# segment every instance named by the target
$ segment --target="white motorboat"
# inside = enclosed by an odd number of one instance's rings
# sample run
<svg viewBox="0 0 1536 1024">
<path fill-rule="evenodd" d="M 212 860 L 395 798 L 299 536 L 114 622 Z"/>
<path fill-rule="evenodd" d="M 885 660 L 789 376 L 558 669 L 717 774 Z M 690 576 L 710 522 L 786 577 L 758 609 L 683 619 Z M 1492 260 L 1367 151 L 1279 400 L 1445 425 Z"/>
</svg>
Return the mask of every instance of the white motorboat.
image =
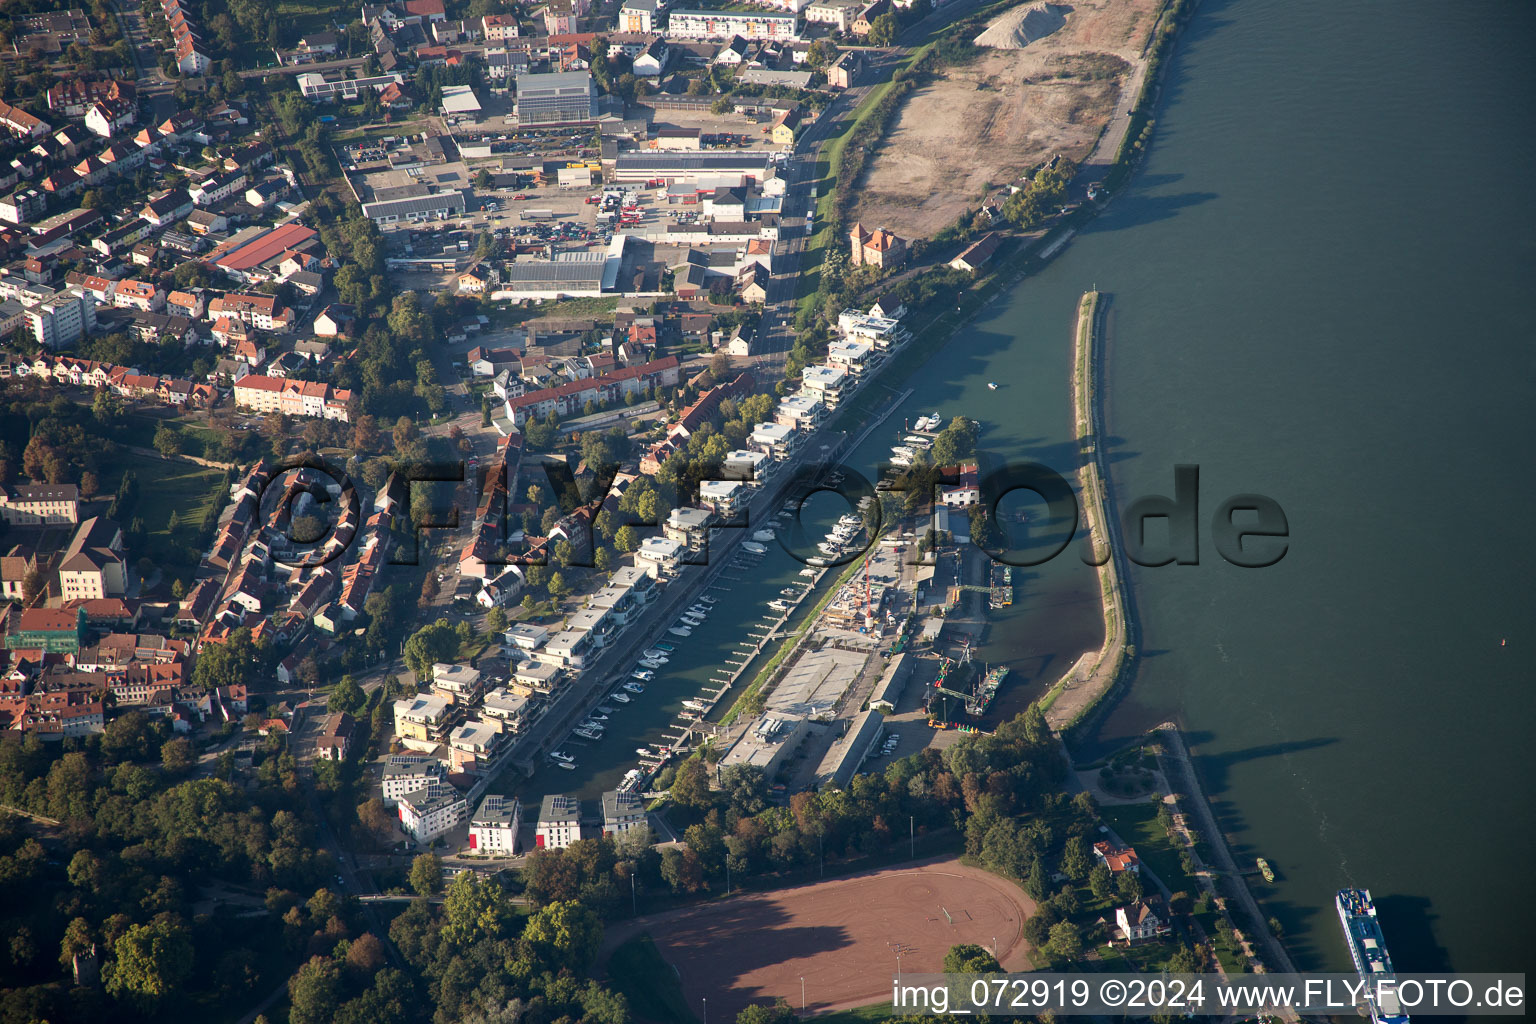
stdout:
<svg viewBox="0 0 1536 1024">
<path fill-rule="evenodd" d="M 788 611 L 792 606 L 790 602 L 780 599 L 769 601 L 767 606 L 777 611 Z"/>
<path fill-rule="evenodd" d="M 700 627 L 705 620 L 701 617 L 694 617 L 684 614 L 679 620 L 690 629 Z"/>
<path fill-rule="evenodd" d="M 989 390 L 998 390 L 1000 386 L 995 382 L 988 382 L 987 386 Z"/>
<path fill-rule="evenodd" d="M 899 456 L 893 456 L 890 461 L 892 465 L 903 467 L 911 467 L 911 459 Z"/>
<path fill-rule="evenodd" d="M 646 747 L 638 747 L 634 749 L 637 755 L 644 756 L 653 756 L 651 750 Z"/>
<path fill-rule="evenodd" d="M 691 698 L 683 700 L 683 706 L 691 710 L 704 711 L 709 709 L 709 704 L 702 700 L 695 698 Z"/>
<path fill-rule="evenodd" d="M 634 694 L 640 694 L 644 692 L 645 688 L 643 685 L 633 682 L 625 683 L 623 688 L 627 691 Z"/>
<path fill-rule="evenodd" d="M 594 710 L 594 712 L 589 715 L 589 721 L 604 722 L 608 720 L 608 715 Z"/>
<path fill-rule="evenodd" d="M 743 550 L 749 553 L 760 555 L 766 553 L 767 549 L 763 544 L 752 541 L 744 541 L 741 546 Z"/>
<path fill-rule="evenodd" d="M 714 597 L 706 595 L 701 595 L 700 601 L 710 605 L 716 604 L 716 600 Z"/>
<path fill-rule="evenodd" d="M 891 449 L 893 455 L 906 458 L 910 460 L 916 454 L 913 448 L 905 446 L 896 446 Z"/>
<path fill-rule="evenodd" d="M 574 735 L 587 739 L 596 741 L 601 738 L 600 734 L 588 729 L 579 727 L 573 730 Z"/>
<path fill-rule="evenodd" d="M 565 770 L 575 770 L 576 766 L 575 762 L 559 761 L 555 763 L 556 767 Z"/>
<path fill-rule="evenodd" d="M 654 671 L 646 670 L 640 670 L 633 672 L 631 677 L 642 682 L 646 682 L 651 681 L 654 677 Z"/>
<path fill-rule="evenodd" d="M 657 647 L 653 647 L 643 652 L 641 656 L 643 659 L 659 661 L 664 663 L 669 660 L 666 652 Z"/>
<path fill-rule="evenodd" d="M 800 569 L 799 575 L 803 577 L 814 577 L 820 574 L 816 569 Z"/>
<path fill-rule="evenodd" d="M 598 712 L 612 715 L 615 711 L 615 709 L 605 705 L 601 705 L 596 708 Z"/>
<path fill-rule="evenodd" d="M 774 540 L 775 534 L 773 530 L 766 529 L 755 531 L 752 535 L 752 540 L 759 542 L 768 542 Z"/>
<path fill-rule="evenodd" d="M 609 699 L 613 700 L 617 702 L 626 704 L 632 701 L 630 697 L 622 693 L 614 693 L 609 695 Z"/>
<path fill-rule="evenodd" d="M 550 753 L 549 757 L 554 760 L 561 762 L 574 762 L 574 757 L 561 751 L 555 751 Z"/>
<path fill-rule="evenodd" d="M 787 597 L 800 597 L 803 593 L 803 589 L 791 587 L 788 587 L 781 589 L 781 595 Z"/>
<path fill-rule="evenodd" d="M 655 670 L 663 667 L 662 662 L 650 659 L 642 659 L 638 664 L 642 666 L 644 670 Z M 650 675 L 649 671 L 645 674 Z M 638 672 L 634 675 L 639 676 Z"/>
<path fill-rule="evenodd" d="M 691 636 L 692 630 L 686 626 L 676 626 L 669 628 L 669 632 L 675 635 L 684 637 Z"/>
<path fill-rule="evenodd" d="M 925 437 L 918 435 L 909 435 L 902 438 L 903 443 L 912 447 L 925 449 L 931 447 L 932 441 Z"/>
</svg>

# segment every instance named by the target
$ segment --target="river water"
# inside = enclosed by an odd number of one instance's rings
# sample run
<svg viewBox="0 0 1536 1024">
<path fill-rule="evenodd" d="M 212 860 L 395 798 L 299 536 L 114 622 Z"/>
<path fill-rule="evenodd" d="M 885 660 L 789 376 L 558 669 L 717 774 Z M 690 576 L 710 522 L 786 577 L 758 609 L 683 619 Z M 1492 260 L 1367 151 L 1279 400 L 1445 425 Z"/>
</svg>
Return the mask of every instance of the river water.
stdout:
<svg viewBox="0 0 1536 1024">
<path fill-rule="evenodd" d="M 1342 884 L 1371 887 L 1399 969 L 1523 970 L 1530 964 L 1534 877 L 1517 858 L 1533 841 L 1533 775 L 1526 752 L 1536 614 L 1529 577 L 1536 558 L 1529 527 L 1536 489 L 1527 443 L 1536 424 L 1535 203 L 1530 188 L 1536 102 L 1536 8 L 1513 3 L 1205 1 L 1183 39 L 1168 80 L 1151 156 L 1122 196 L 1050 266 L 945 351 L 955 374 L 913 402 L 937 401 L 987 421 L 986 446 L 1068 469 L 1070 318 L 1081 291 L 1096 284 L 1111 296 L 1105 423 L 1117 500 L 1172 492 L 1175 464 L 1200 465 L 1201 563 L 1133 571 L 1141 657 L 1131 690 L 1099 732 L 1106 745 L 1170 716 L 1187 728 L 1203 775 L 1242 857 L 1267 856 L 1281 877 L 1262 893 L 1302 968 L 1348 968 L 1330 896 Z M 1272 569 L 1239 569 L 1220 560 L 1209 540 L 1209 517 L 1226 496 L 1261 492 L 1284 507 L 1292 532 L 1289 554 Z M 1007 640 L 1027 660 L 1049 652 L 1085 590 L 1080 569 L 1052 564 L 1044 577 L 1055 591 L 1026 597 Z M 1056 643 L 1058 665 L 1075 647 Z"/>
</svg>

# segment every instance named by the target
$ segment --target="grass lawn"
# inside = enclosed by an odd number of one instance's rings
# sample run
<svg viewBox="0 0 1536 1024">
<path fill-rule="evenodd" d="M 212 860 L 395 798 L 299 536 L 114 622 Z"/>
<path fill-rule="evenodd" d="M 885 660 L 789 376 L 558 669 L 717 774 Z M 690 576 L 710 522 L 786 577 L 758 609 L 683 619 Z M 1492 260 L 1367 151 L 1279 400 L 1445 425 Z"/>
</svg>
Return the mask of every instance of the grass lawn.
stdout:
<svg viewBox="0 0 1536 1024">
<path fill-rule="evenodd" d="M 650 1020 L 672 1022 L 676 1024 L 696 1024 L 697 1019 L 689 1010 L 675 970 L 664 960 L 648 934 L 641 934 L 618 947 L 611 956 L 608 966 L 609 981 L 629 1000 L 637 1015 Z"/>
<path fill-rule="evenodd" d="M 352 7 L 338 3 L 317 3 L 313 0 L 278 0 L 275 13 L 283 23 L 296 25 L 302 35 L 332 29 L 337 21 L 345 22 L 351 15 Z"/>
<path fill-rule="evenodd" d="M 124 453 L 117 459 L 112 473 L 103 477 L 102 493 L 109 496 L 115 492 L 125 472 L 134 472 L 139 496 L 125 519 L 141 519 L 151 544 L 151 554 L 159 560 L 173 561 L 175 548 L 163 542 L 175 539 L 192 543 L 208 509 L 227 501 L 225 472 L 188 463 Z M 176 538 L 171 537 L 170 519 L 174 512 L 177 516 Z"/>
</svg>

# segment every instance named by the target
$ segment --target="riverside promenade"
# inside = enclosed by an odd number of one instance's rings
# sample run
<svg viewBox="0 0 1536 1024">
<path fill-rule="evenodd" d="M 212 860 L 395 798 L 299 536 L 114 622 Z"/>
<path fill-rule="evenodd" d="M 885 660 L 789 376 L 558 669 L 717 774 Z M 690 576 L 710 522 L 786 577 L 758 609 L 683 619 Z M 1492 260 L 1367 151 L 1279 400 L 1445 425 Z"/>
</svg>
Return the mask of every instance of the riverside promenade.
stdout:
<svg viewBox="0 0 1536 1024">
<path fill-rule="evenodd" d="M 1104 639 L 1100 650 L 1084 653 L 1043 699 L 1046 721 L 1058 735 L 1086 721 L 1117 681 L 1134 649 L 1126 606 L 1119 527 L 1112 514 L 1107 494 L 1099 440 L 1102 428 L 1096 390 L 1102 310 L 1101 295 L 1096 291 L 1085 292 L 1078 310 L 1072 380 L 1075 425 L 1080 451 L 1079 484 L 1093 560 L 1097 565 L 1104 619 Z"/>
</svg>

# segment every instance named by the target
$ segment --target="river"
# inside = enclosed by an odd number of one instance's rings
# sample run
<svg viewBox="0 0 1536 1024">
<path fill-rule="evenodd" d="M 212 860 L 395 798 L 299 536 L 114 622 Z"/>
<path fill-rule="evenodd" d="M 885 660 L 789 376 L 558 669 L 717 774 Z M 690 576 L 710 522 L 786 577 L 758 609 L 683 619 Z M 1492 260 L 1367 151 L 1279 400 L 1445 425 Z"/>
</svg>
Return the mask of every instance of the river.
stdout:
<svg viewBox="0 0 1536 1024">
<path fill-rule="evenodd" d="M 1266 855 L 1281 877 L 1261 894 L 1303 968 L 1348 968 L 1330 897 L 1343 884 L 1371 887 L 1399 969 L 1524 970 L 1530 946 L 1522 920 L 1536 908 L 1531 873 L 1506 857 L 1532 842 L 1532 774 L 1524 752 L 1536 611 L 1529 576 L 1536 554 L 1528 528 L 1536 487 L 1525 445 L 1536 423 L 1533 203 L 1527 172 L 1536 153 L 1529 117 L 1536 104 L 1536 8 L 1507 4 L 1205 2 L 1183 38 L 1169 77 L 1151 154 L 1125 193 L 1044 272 L 1026 282 L 939 358 L 954 372 L 913 396 L 914 407 L 938 403 L 986 420 L 985 446 L 1070 470 L 1069 325 L 1080 292 L 1096 284 L 1112 297 L 1104 395 L 1111 473 L 1118 500 L 1171 492 L 1176 463 L 1201 466 L 1201 564 L 1135 570 L 1131 575 L 1141 651 L 1132 689 L 1099 732 L 1106 746 L 1170 715 L 1188 729 L 1202 774 L 1241 856 Z M 1269 495 L 1286 510 L 1292 534 L 1288 556 L 1269 569 L 1239 569 L 1220 560 L 1209 540 L 1209 518 L 1223 498 L 1242 491 Z M 1003 643 L 1042 657 L 1087 588 L 1070 558 L 1047 567 Z M 1057 665 L 1076 645 L 1054 644 Z"/>
</svg>

